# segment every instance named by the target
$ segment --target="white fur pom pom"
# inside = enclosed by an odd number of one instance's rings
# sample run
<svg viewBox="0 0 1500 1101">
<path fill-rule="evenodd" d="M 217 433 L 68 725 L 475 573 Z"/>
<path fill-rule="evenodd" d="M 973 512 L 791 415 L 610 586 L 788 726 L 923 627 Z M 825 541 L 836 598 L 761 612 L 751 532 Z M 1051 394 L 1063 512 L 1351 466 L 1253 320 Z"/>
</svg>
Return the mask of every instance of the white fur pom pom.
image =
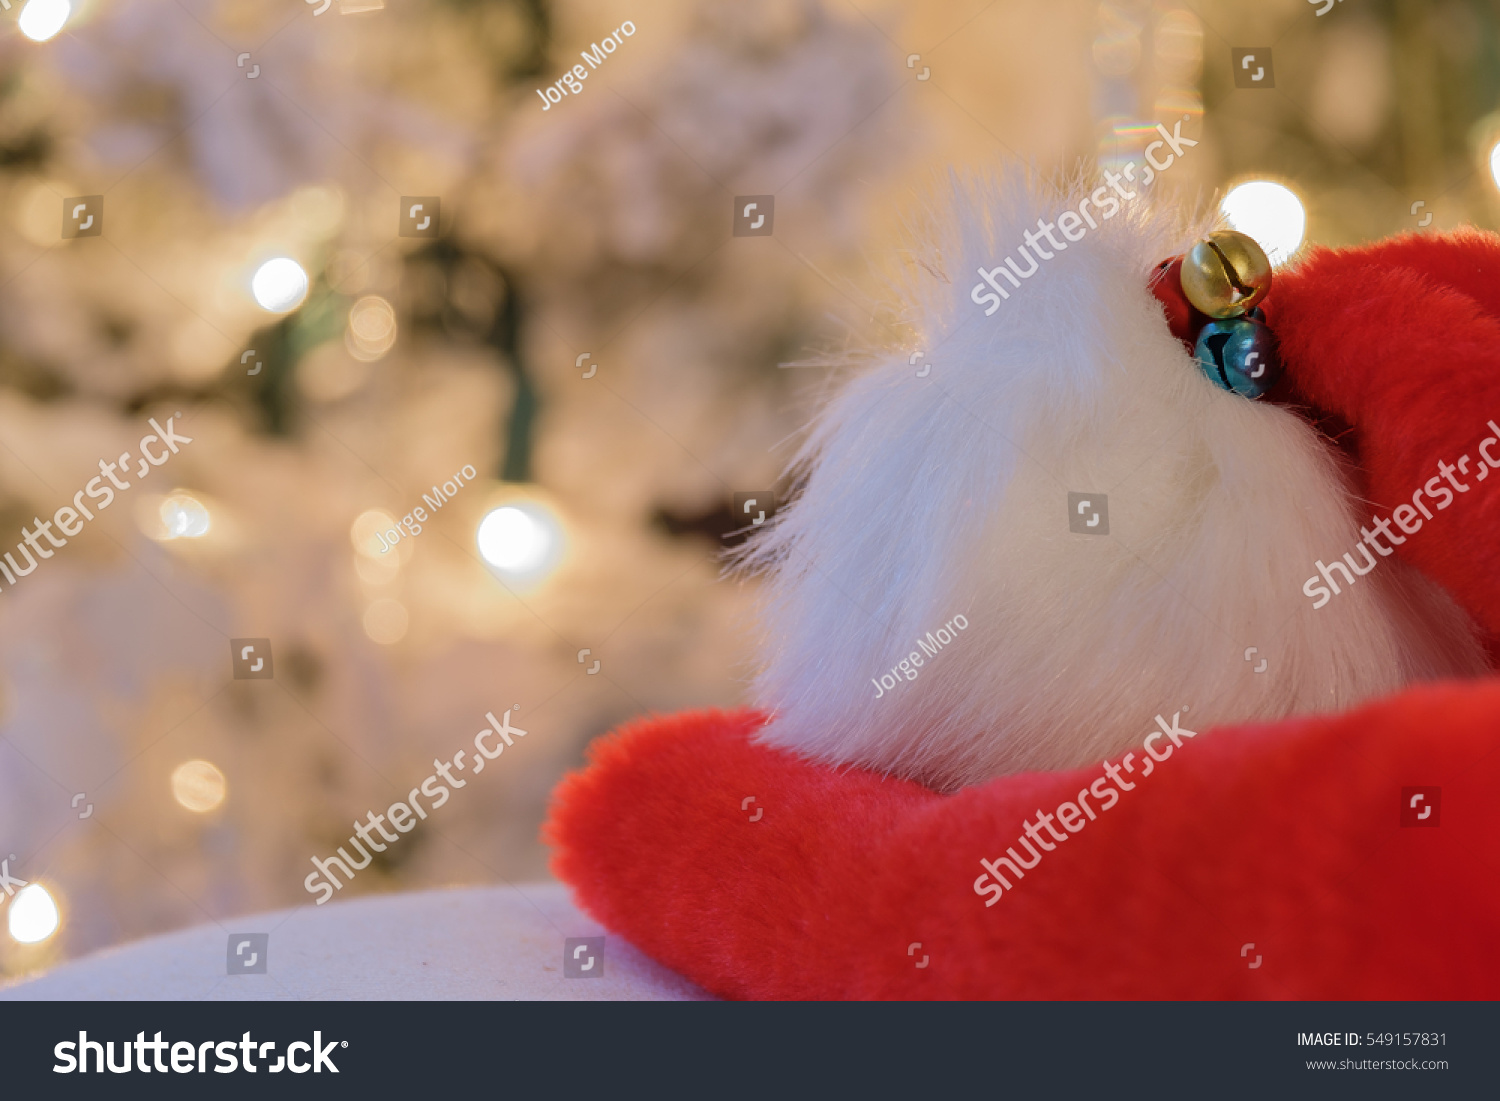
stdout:
<svg viewBox="0 0 1500 1101">
<path fill-rule="evenodd" d="M 1086 766 L 1141 742 L 1157 715 L 1182 711 L 1184 728 L 1342 708 L 1415 679 L 1482 672 L 1485 664 L 1469 620 L 1438 587 L 1392 558 L 1317 611 L 1302 589 L 1314 562 L 1360 543 L 1350 479 L 1329 444 L 1298 414 L 1216 388 L 1172 335 L 1146 281 L 1157 262 L 1184 251 L 1196 234 L 1142 197 L 1042 262 L 988 318 L 970 291 L 1038 226 L 1080 202 L 1015 174 L 953 189 L 952 212 L 940 218 L 903 306 L 931 371 L 919 378 L 907 352 L 874 353 L 818 419 L 797 459 L 801 494 L 744 553 L 745 564 L 767 572 L 764 661 L 754 685 L 757 702 L 774 713 L 761 738 L 819 759 L 892 772 L 947 790 L 1019 770 Z M 1070 493 L 1083 494 L 1108 535 L 1070 531 Z"/>
</svg>

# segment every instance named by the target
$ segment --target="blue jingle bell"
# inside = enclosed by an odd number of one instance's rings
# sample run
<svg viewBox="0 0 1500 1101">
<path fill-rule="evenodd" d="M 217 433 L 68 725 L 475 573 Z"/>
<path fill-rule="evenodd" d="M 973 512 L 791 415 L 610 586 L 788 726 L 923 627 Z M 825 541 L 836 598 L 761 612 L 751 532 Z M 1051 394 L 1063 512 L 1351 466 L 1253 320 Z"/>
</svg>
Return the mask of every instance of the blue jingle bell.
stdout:
<svg viewBox="0 0 1500 1101">
<path fill-rule="evenodd" d="M 1196 343 L 1195 354 L 1198 364 L 1208 378 L 1221 387 L 1251 399 L 1259 398 L 1272 388 L 1280 376 L 1281 368 L 1275 336 L 1267 325 L 1254 315 L 1261 312 L 1257 310 L 1250 315 L 1213 321 L 1203 328 Z"/>
</svg>

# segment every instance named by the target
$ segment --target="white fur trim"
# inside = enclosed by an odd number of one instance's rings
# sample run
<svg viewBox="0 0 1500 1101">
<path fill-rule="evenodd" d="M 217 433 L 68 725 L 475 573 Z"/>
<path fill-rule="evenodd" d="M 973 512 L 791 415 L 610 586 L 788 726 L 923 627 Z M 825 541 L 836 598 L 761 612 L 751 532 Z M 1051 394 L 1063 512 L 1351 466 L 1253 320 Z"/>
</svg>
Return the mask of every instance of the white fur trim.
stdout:
<svg viewBox="0 0 1500 1101">
<path fill-rule="evenodd" d="M 1014 173 L 999 179 L 953 187 L 952 215 L 931 220 L 928 253 L 902 292 L 915 340 L 933 370 L 918 379 L 907 352 L 874 353 L 817 420 L 796 462 L 801 494 L 745 552 L 746 565 L 767 571 L 764 653 L 754 695 L 775 714 L 762 739 L 824 760 L 894 772 L 947 790 L 1019 770 L 1083 766 L 1139 746 L 1157 715 L 1190 706 L 1184 728 L 1342 708 L 1416 680 L 1485 669 L 1471 622 L 1440 589 L 1391 557 L 1316 612 L 1302 588 L 1315 560 L 1333 561 L 1360 540 L 1350 479 L 1326 441 L 1299 415 L 1215 388 L 1170 333 L 1145 279 L 1160 259 L 1182 252 L 1196 234 L 1142 198 L 1047 262 L 987 319 L 969 296 L 979 267 L 991 268 L 1023 243 L 1023 232 L 1077 204 Z M 1074 535 L 1068 526 L 1068 491 L 1108 493 L 1109 536 Z M 924 659 L 918 675 L 878 698 L 873 683 L 915 649 Z M 918 651 L 918 641 L 961 613 L 970 624 L 935 656 Z"/>
</svg>

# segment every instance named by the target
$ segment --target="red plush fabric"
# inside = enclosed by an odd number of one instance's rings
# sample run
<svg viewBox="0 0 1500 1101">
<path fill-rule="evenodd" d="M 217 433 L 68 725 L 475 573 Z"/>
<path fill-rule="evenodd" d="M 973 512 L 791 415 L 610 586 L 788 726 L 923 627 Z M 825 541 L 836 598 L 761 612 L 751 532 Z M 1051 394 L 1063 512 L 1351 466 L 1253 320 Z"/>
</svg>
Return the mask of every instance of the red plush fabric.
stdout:
<svg viewBox="0 0 1500 1101">
<path fill-rule="evenodd" d="M 945 797 L 908 782 L 825 768 L 747 740 L 760 720 L 752 713 L 695 713 L 639 722 L 596 744 L 591 767 L 561 785 L 550 829 L 557 871 L 589 912 L 653 957 L 721 996 L 737 998 L 1491 998 L 1500 987 L 1500 824 L 1493 812 L 1500 761 L 1500 684 L 1422 689 L 1346 716 L 1199 733 L 1112 806 L 1048 854 L 992 906 L 972 888 L 985 859 L 1003 856 L 1038 810 L 1052 811 L 1104 773 L 1098 768 L 1007 777 Z M 1441 786 L 1440 827 L 1401 828 L 1402 786 Z"/>
<path fill-rule="evenodd" d="M 1492 493 L 1493 472 L 1478 453 L 1484 439 L 1500 436 L 1500 396 L 1500 238 L 1473 230 L 1445 237 L 1410 235 L 1357 250 L 1315 249 L 1295 270 L 1278 274 L 1267 307 L 1268 320 L 1277 337 L 1292 389 L 1319 411 L 1336 415 L 1353 427 L 1353 450 L 1365 475 L 1371 516 L 1387 517 L 1417 496 L 1435 516 L 1395 551 L 1445 586 L 1491 635 L 1500 632 L 1500 520 L 1500 494 Z M 1436 511 L 1426 487 L 1446 487 L 1456 497 L 1448 510 Z M 1462 460 L 1466 469 L 1450 472 L 1462 491 L 1440 476 L 1439 462 L 1453 466 Z M 1500 445 L 1489 445 L 1488 454 L 1500 462 Z"/>
<path fill-rule="evenodd" d="M 1347 714 L 1198 732 L 1146 773 L 1140 750 L 1120 801 L 1060 842 L 991 906 L 975 891 L 983 860 L 1001 858 L 1042 810 L 1051 813 L 1105 774 L 1100 767 L 1006 777 L 945 797 L 906 782 L 810 763 L 750 741 L 761 715 L 709 712 L 640 720 L 594 746 L 590 766 L 560 785 L 547 830 L 557 871 L 593 915 L 651 955 L 721 996 L 748 998 L 1495 998 L 1500 990 L 1500 824 L 1493 812 L 1500 773 L 1500 678 L 1418 688 Z M 1287 394 L 1319 422 L 1347 423 L 1373 515 L 1387 516 L 1463 454 L 1470 458 L 1451 507 L 1438 511 L 1396 551 L 1448 588 L 1486 630 L 1500 634 L 1500 495 L 1477 450 L 1500 415 L 1500 239 L 1472 233 L 1400 239 L 1360 250 L 1315 250 L 1297 270 L 1280 273 L 1266 309 L 1288 369 Z M 1400 824 L 1407 787 L 1442 788 L 1437 828 Z"/>
</svg>

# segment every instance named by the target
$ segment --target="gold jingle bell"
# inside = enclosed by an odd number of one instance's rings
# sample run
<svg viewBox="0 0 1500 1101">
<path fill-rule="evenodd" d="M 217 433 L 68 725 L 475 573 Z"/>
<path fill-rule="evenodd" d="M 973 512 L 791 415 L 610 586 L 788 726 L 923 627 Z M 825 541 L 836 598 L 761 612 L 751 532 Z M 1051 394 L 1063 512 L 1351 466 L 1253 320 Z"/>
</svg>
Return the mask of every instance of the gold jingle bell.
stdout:
<svg viewBox="0 0 1500 1101">
<path fill-rule="evenodd" d="M 1266 296 L 1272 285 L 1272 266 L 1264 250 L 1250 236 L 1231 230 L 1214 232 L 1194 245 L 1184 258 L 1181 269 L 1181 285 L 1185 296 L 1198 310 L 1212 318 L 1221 319 L 1241 316 L 1259 304 Z"/>
</svg>

